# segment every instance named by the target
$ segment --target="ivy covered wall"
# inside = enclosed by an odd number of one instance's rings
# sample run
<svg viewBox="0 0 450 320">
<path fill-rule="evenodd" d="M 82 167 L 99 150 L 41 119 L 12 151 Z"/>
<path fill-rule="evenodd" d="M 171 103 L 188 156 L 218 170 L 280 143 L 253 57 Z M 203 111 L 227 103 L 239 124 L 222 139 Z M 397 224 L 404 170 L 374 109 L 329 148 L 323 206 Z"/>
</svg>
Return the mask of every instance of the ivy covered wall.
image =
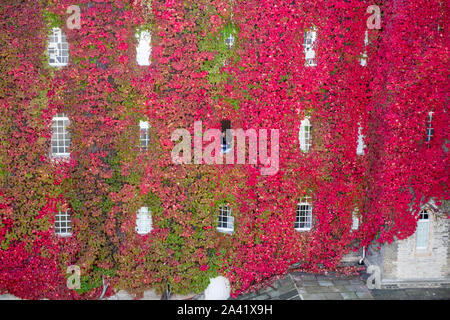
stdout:
<svg viewBox="0 0 450 320">
<path fill-rule="evenodd" d="M 121 288 L 140 294 L 147 288 L 183 293 L 204 291 L 211 277 L 222 274 L 229 278 L 235 295 L 272 276 L 285 273 L 297 261 L 304 270 L 352 272 L 338 265 L 344 254 L 373 242 L 381 244 L 408 237 L 415 232 L 418 208 L 430 199 L 448 199 L 448 117 L 446 106 L 448 49 L 445 45 L 447 4 L 440 1 L 375 1 L 382 11 L 381 29 L 368 29 L 369 45 L 364 47 L 368 1 L 232 1 L 218 0 L 180 1 L 132 1 L 118 0 L 76 1 L 81 10 L 81 29 L 66 28 L 67 8 L 74 3 L 68 0 L 3 1 L 1 6 L 0 69 L 0 289 L 23 298 L 96 299 L 102 294 L 102 280 L 109 284 L 106 296 Z M 219 128 L 223 119 L 230 120 L 233 128 L 278 129 L 280 133 L 279 171 L 274 175 L 262 176 L 257 165 L 174 164 L 171 157 L 173 130 L 186 127 L 192 134 L 194 121 L 202 121 L 204 128 Z M 69 161 L 52 161 L 49 157 L 52 117 L 61 111 L 70 118 L 71 154 Z M 60 27 L 67 36 L 70 53 L 69 65 L 60 69 L 48 66 L 47 39 L 52 27 Z M 305 194 L 312 197 L 314 226 L 309 232 L 297 232 L 294 227 L 296 205 Z M 136 30 L 149 30 L 152 35 L 152 54 L 150 67 L 136 64 Z M 317 27 L 316 67 L 306 67 L 303 50 L 304 30 Z M 233 235 L 216 232 L 219 205 L 228 203 L 236 220 Z M 61 238 L 54 234 L 55 213 L 70 208 L 73 236 Z M 312 148 L 306 154 L 299 149 L 298 129 L 303 118 L 309 115 L 313 130 Z M 142 206 L 152 211 L 153 229 L 149 235 L 136 234 L 136 212 Z M 72 264 L 81 267 L 81 289 L 68 290 L 66 268 Z M 139 148 L 139 120 L 150 123 L 150 144 L 147 152 Z M 434 134 L 430 145 L 425 144 L 427 114 L 434 111 Z M 365 137 L 365 155 L 356 155 L 359 125 Z M 360 229 L 351 229 L 354 208 L 359 208 Z M 231 33 L 236 41 L 228 48 L 224 41 Z M 366 67 L 358 61 L 365 50 L 368 56 Z"/>
</svg>

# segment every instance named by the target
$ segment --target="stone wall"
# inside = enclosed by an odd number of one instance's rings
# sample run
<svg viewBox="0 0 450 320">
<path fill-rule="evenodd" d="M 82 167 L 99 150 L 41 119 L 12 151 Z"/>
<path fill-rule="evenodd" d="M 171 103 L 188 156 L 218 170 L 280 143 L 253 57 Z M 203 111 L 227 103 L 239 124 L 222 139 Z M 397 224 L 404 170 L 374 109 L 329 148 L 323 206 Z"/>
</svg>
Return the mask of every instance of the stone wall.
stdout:
<svg viewBox="0 0 450 320">
<path fill-rule="evenodd" d="M 388 286 L 392 284 L 419 284 L 422 286 L 428 284 L 450 283 L 450 248 L 449 244 L 450 222 L 446 215 L 447 210 L 443 208 L 434 211 L 430 216 L 429 240 L 427 249 L 416 249 L 416 234 L 414 234 L 407 239 L 384 245 L 378 250 L 373 244 L 368 248 L 365 262 L 366 266 L 373 265 L 377 265 L 380 269 L 382 285 Z"/>
<path fill-rule="evenodd" d="M 449 266 L 449 220 L 446 218 L 432 213 L 430 222 L 429 241 L 427 249 L 416 249 L 416 233 L 407 239 L 398 242 L 398 247 L 396 269 L 396 278 L 399 280 L 422 280 L 427 279 L 431 280 L 450 279 Z"/>
</svg>

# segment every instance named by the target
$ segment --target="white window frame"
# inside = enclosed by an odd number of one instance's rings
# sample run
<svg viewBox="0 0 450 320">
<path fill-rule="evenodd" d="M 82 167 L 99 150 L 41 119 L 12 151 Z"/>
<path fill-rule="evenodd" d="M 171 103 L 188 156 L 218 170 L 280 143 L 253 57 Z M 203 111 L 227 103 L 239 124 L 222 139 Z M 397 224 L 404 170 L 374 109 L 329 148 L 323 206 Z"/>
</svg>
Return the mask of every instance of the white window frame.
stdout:
<svg viewBox="0 0 450 320">
<path fill-rule="evenodd" d="M 312 226 L 312 209 L 311 198 L 310 196 L 306 196 L 301 199 L 301 200 L 297 205 L 295 220 L 294 225 L 294 229 L 298 231 L 307 231 L 311 230 Z"/>
<path fill-rule="evenodd" d="M 364 151 L 366 147 L 364 140 L 365 136 L 362 133 L 362 129 L 363 129 L 360 123 L 358 123 L 358 136 L 356 154 L 359 155 L 364 155 L 365 153 L 365 151 Z"/>
<path fill-rule="evenodd" d="M 357 208 L 355 208 L 352 214 L 352 225 L 351 229 L 353 230 L 357 230 L 359 227 L 359 209 Z"/>
<path fill-rule="evenodd" d="M 235 38 L 233 34 L 231 33 L 229 33 L 225 38 L 224 41 L 226 46 L 230 51 L 234 46 L 235 42 Z"/>
<path fill-rule="evenodd" d="M 301 124 L 299 130 L 299 139 L 300 149 L 304 152 L 309 152 L 309 151 L 312 146 L 312 128 L 311 124 L 310 119 L 309 117 L 305 117 L 301 122 Z"/>
<path fill-rule="evenodd" d="M 234 218 L 232 215 L 232 208 L 226 205 L 221 205 L 219 206 L 218 225 L 217 229 L 219 232 L 226 233 L 233 233 L 234 231 Z"/>
<path fill-rule="evenodd" d="M 153 229 L 152 212 L 147 208 L 149 207 L 142 207 L 137 211 L 136 216 L 136 222 L 135 231 L 140 235 L 145 235 L 150 233 Z"/>
<path fill-rule="evenodd" d="M 369 43 L 368 36 L 368 30 L 365 31 L 364 46 L 364 51 L 361 55 L 360 61 L 360 65 L 364 67 L 367 66 L 367 58 L 368 60 L 367 50 L 366 48 Z"/>
<path fill-rule="evenodd" d="M 434 112 L 430 111 L 428 114 L 427 121 L 426 135 L 426 139 L 425 140 L 428 147 L 432 146 L 431 145 L 431 142 L 433 138 L 434 134 L 433 121 L 433 116 Z"/>
<path fill-rule="evenodd" d="M 63 67 L 68 65 L 69 59 L 69 45 L 67 41 L 66 37 L 60 28 L 53 28 L 48 40 L 48 44 L 47 51 L 49 58 L 49 65 L 55 67 Z"/>
<path fill-rule="evenodd" d="M 305 66 L 308 67 L 313 67 L 317 66 L 316 55 L 315 49 L 314 49 L 316 41 L 317 41 L 317 29 L 314 25 L 310 29 L 306 30 L 305 29 L 303 46 L 304 48 L 305 62 Z"/>
<path fill-rule="evenodd" d="M 146 30 L 140 30 L 142 31 L 138 31 L 135 35 L 138 41 L 138 43 L 136 47 L 136 61 L 139 66 L 150 66 L 151 64 L 151 55 L 152 51 L 151 40 L 152 36 L 150 31 Z"/>
<path fill-rule="evenodd" d="M 146 151 L 148 150 L 150 138 L 149 135 L 149 122 L 140 120 L 139 124 L 140 134 L 140 146 L 141 150 Z"/>
<path fill-rule="evenodd" d="M 57 236 L 62 237 L 68 237 L 72 236 L 72 225 L 70 216 L 69 212 L 70 210 L 69 209 L 65 211 L 58 211 L 55 216 L 55 220 L 54 231 Z"/>
<path fill-rule="evenodd" d="M 430 221 L 431 211 L 427 209 L 422 209 L 419 213 L 419 218 L 417 222 L 416 237 L 416 249 L 420 250 L 424 250 L 428 249 L 429 244 L 430 226 Z"/>
<path fill-rule="evenodd" d="M 68 132 L 67 127 L 71 124 L 69 119 L 64 113 L 60 113 L 55 115 L 52 119 L 52 124 L 51 149 L 50 154 L 52 159 L 59 158 L 70 158 L 70 152 L 68 152 L 71 142 L 70 132 Z M 57 148 L 58 152 L 54 152 L 53 148 Z M 59 152 L 60 148 L 63 148 L 63 152 Z M 59 126 L 59 122 L 63 121 L 62 122 L 62 126 Z M 61 128 L 61 132 L 57 132 L 59 128 Z M 68 140 L 68 146 L 65 145 Z M 60 135 L 62 135 L 62 139 L 60 139 Z M 54 142 L 56 142 L 56 146 L 54 146 Z"/>
</svg>

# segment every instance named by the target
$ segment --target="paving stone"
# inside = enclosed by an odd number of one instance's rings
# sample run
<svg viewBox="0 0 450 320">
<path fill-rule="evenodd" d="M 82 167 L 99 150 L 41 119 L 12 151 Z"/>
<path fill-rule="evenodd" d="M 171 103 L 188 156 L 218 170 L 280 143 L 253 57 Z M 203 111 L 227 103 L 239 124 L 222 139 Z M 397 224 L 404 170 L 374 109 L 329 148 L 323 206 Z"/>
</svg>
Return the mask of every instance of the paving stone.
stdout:
<svg viewBox="0 0 450 320">
<path fill-rule="evenodd" d="M 358 298 L 363 299 L 373 299 L 372 294 L 371 296 L 370 292 L 356 292 L 356 296 L 357 294 Z"/>
<path fill-rule="evenodd" d="M 296 274 L 296 276 L 301 278 L 301 280 L 316 280 L 316 276 L 313 274 Z"/>
<path fill-rule="evenodd" d="M 350 284 L 359 285 L 365 285 L 365 282 L 360 279 L 350 279 L 349 282 L 350 280 Z"/>
<path fill-rule="evenodd" d="M 280 287 L 292 284 L 292 281 L 290 277 L 288 276 L 286 277 L 278 280 Z"/>
<path fill-rule="evenodd" d="M 318 280 L 318 284 L 321 286 L 333 286 L 333 283 L 330 281 Z"/>
<path fill-rule="evenodd" d="M 350 281 L 351 280 L 337 279 L 332 281 L 334 285 L 340 286 L 349 285 L 351 284 Z"/>
<path fill-rule="evenodd" d="M 298 288 L 297 290 L 299 294 L 306 294 L 307 292 L 308 291 L 304 288 Z"/>
<path fill-rule="evenodd" d="M 294 281 L 294 282 L 301 281 L 303 280 L 302 276 L 299 274 L 291 274 L 291 276 Z"/>
<path fill-rule="evenodd" d="M 324 293 L 325 296 L 327 300 L 343 300 L 343 297 L 339 294 L 341 293 Z"/>
<path fill-rule="evenodd" d="M 450 289 L 438 288 L 431 288 L 427 289 L 417 288 L 409 288 L 405 289 L 401 289 L 397 291 L 404 290 L 409 299 L 419 299 L 424 300 L 424 299 L 428 300 L 441 299 L 449 300 L 450 298 Z"/>
<path fill-rule="evenodd" d="M 291 284 L 287 286 L 282 287 L 278 290 L 276 291 L 279 291 L 280 295 L 294 290 L 296 291 L 297 289 L 294 284 L 293 282 L 292 284 Z"/>
<path fill-rule="evenodd" d="M 356 294 L 353 292 L 340 292 L 341 297 L 345 300 L 353 300 L 358 298 Z"/>
<path fill-rule="evenodd" d="M 270 287 L 265 287 L 265 288 L 258 291 L 260 294 L 273 292 L 276 291 L 277 291 L 277 290 Z"/>
<path fill-rule="evenodd" d="M 395 290 L 389 289 L 387 290 L 383 290 L 383 296 L 389 297 L 389 299 L 396 300 L 400 300 L 407 299 L 408 296 L 404 290 Z"/>
<path fill-rule="evenodd" d="M 317 286 L 313 287 L 303 287 L 301 288 L 307 291 L 305 292 L 312 293 L 326 293 L 324 292 L 332 293 L 341 292 L 336 287 L 332 286 Z"/>
<path fill-rule="evenodd" d="M 333 287 L 339 292 L 352 292 L 356 290 L 350 289 L 350 290 L 345 286 L 347 285 L 337 285 Z"/>
<path fill-rule="evenodd" d="M 308 294 L 302 295 L 303 300 L 326 300 L 326 298 L 324 294 L 322 293 L 316 293 L 312 294 Z"/>
<path fill-rule="evenodd" d="M 278 289 L 283 285 L 279 282 L 281 281 L 278 281 L 278 280 L 270 284 L 271 285 L 267 287 L 271 288 L 275 290 Z"/>
<path fill-rule="evenodd" d="M 281 300 L 289 300 L 294 297 L 299 295 L 297 290 L 293 290 L 291 291 L 290 291 L 284 294 L 282 294 L 279 296 Z"/>
<path fill-rule="evenodd" d="M 305 287 L 306 290 L 308 294 L 321 293 L 323 293 L 328 292 L 327 287 L 322 287 L 318 286 L 316 287 Z"/>
<path fill-rule="evenodd" d="M 272 290 L 272 291 L 267 292 L 267 293 L 271 299 L 279 298 L 280 297 L 280 293 L 277 291 Z"/>
<path fill-rule="evenodd" d="M 296 281 L 297 286 L 307 287 L 318 286 L 318 282 L 316 281 Z"/>
<path fill-rule="evenodd" d="M 342 291 L 340 290 L 334 286 L 329 286 L 328 287 L 324 287 L 323 286 L 324 292 L 334 293 L 338 293 Z"/>
<path fill-rule="evenodd" d="M 450 287 L 430 288 L 417 288 L 369 290 L 360 276 L 343 276 L 336 274 L 321 275 L 298 273 L 292 273 L 284 278 L 274 282 L 271 287 L 267 287 L 258 291 L 236 298 L 242 300 L 313 300 L 321 300 L 325 299 L 332 300 L 371 300 L 375 299 L 380 300 L 400 300 L 415 299 L 426 300 L 445 299 L 450 300 Z"/>
<path fill-rule="evenodd" d="M 352 285 L 344 285 L 344 287 L 350 291 L 364 291 L 368 288 L 367 287 L 360 285 L 350 284 Z"/>
</svg>

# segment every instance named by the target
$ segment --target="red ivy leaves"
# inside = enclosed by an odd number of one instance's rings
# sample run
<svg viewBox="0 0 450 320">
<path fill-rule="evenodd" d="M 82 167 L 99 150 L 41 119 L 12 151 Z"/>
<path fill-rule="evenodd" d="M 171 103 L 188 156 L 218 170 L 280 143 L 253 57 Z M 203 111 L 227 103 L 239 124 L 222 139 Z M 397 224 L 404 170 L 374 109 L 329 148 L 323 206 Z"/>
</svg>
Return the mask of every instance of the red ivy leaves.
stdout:
<svg viewBox="0 0 450 320">
<path fill-rule="evenodd" d="M 382 30 L 369 30 L 369 47 L 364 46 L 368 1 L 249 1 L 231 6 L 228 1 L 197 1 L 198 11 L 178 1 L 152 1 L 152 17 L 145 16 L 141 6 L 127 6 L 128 1 L 100 2 L 80 1 L 83 16 L 81 30 L 65 30 L 70 44 L 71 64 L 51 75 L 41 62 L 48 30 L 41 19 L 45 9 L 63 18 L 70 1 L 59 0 L 46 7 L 39 1 L 18 6 L 12 0 L 6 3 L 0 41 L 4 80 L 1 87 L 0 210 L 1 218 L 0 287 L 23 298 L 97 298 L 99 289 L 93 289 L 84 297 L 65 288 L 65 266 L 79 263 L 83 273 L 99 279 L 98 267 L 116 271 L 109 279 L 113 286 L 137 290 L 170 282 L 175 291 L 192 290 L 192 274 L 199 271 L 205 277 L 212 276 L 218 258 L 220 272 L 230 277 L 235 295 L 273 275 L 282 274 L 296 261 L 307 271 L 336 270 L 342 256 L 375 240 L 381 243 L 409 237 L 416 229 L 416 216 L 410 213 L 411 204 L 415 211 L 431 198 L 448 200 L 448 161 L 443 146 L 448 138 L 448 115 L 446 109 L 448 51 L 438 26 L 449 9 L 438 1 L 382 1 Z M 172 165 L 170 135 L 177 127 L 192 130 L 193 121 L 202 119 L 204 128 L 217 128 L 226 117 L 235 128 L 280 129 L 280 170 L 275 176 L 263 176 L 251 165 L 181 166 Z M 232 22 L 238 31 L 234 57 L 220 70 L 229 74 L 227 82 L 218 85 L 209 83 L 204 67 L 218 52 L 202 51 L 201 43 L 212 35 L 220 38 L 222 28 Z M 56 166 L 47 160 L 48 145 L 39 138 L 49 139 L 52 114 L 65 109 L 71 119 L 73 161 Z M 134 234 L 135 210 L 150 193 L 160 200 L 161 213 L 155 214 L 153 234 L 144 237 Z M 135 65 L 135 28 L 144 22 L 153 22 L 152 66 L 143 68 Z M 52 217 L 63 198 L 73 204 L 74 237 L 62 240 L 53 237 L 51 230 Z M 135 156 L 130 129 L 146 116 L 154 130 L 151 154 Z M 314 228 L 306 234 L 293 230 L 296 204 L 308 192 L 313 198 Z M 215 204 L 224 200 L 231 205 L 236 221 L 234 235 L 217 235 Z M 317 67 L 304 67 L 303 32 L 312 25 L 318 26 Z M 313 147 L 306 155 L 299 150 L 298 126 L 305 115 L 310 115 L 313 126 Z M 434 111 L 434 136 L 429 149 L 424 144 L 427 112 Z M 356 156 L 358 122 L 362 125 L 367 147 L 365 156 Z M 360 229 L 351 231 L 352 213 L 356 205 L 360 212 Z M 362 67 L 357 59 L 367 49 L 368 67 Z M 120 159 L 118 165 L 107 161 L 112 154 Z M 118 178 L 119 187 L 109 183 Z"/>
</svg>

